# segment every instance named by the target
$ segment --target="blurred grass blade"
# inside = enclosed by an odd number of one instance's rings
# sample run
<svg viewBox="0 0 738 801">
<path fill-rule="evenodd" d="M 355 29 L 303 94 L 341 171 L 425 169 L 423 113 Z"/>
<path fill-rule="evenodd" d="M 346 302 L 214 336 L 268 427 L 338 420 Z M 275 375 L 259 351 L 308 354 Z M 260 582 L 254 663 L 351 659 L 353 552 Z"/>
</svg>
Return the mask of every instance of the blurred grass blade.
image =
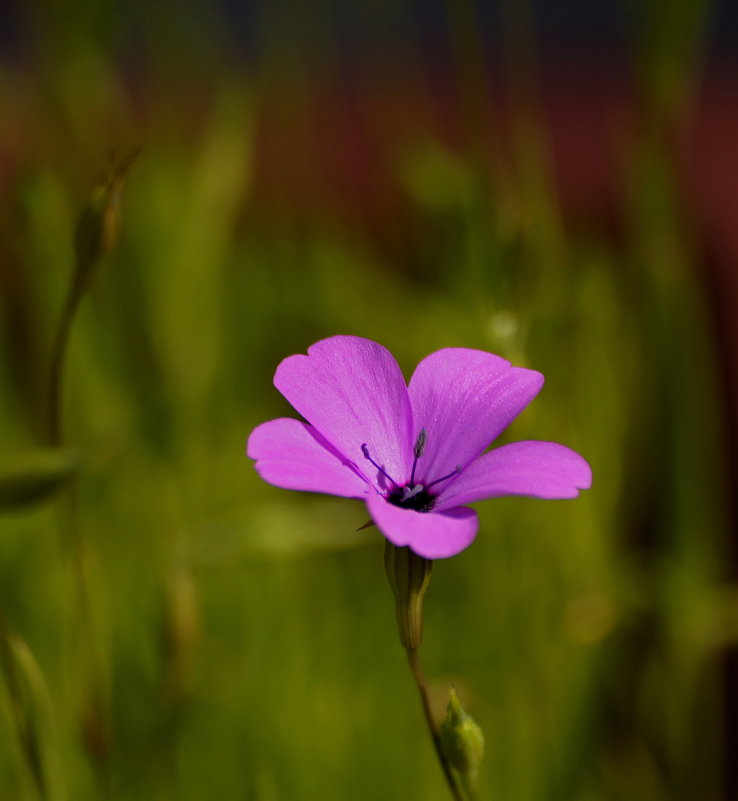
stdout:
<svg viewBox="0 0 738 801">
<path fill-rule="evenodd" d="M 17 456 L 13 461 L 0 466 L 0 512 L 14 510 L 36 505 L 50 499 L 64 487 L 79 471 L 79 459 L 76 451 L 69 449 L 49 448 L 31 451 Z"/>
<path fill-rule="evenodd" d="M 45 801 L 63 801 L 65 794 L 54 741 L 50 697 L 41 669 L 26 643 L 15 634 L 8 631 L 0 620 L 0 667 L 7 688 L 14 725 L 29 776 L 39 797 Z"/>
</svg>

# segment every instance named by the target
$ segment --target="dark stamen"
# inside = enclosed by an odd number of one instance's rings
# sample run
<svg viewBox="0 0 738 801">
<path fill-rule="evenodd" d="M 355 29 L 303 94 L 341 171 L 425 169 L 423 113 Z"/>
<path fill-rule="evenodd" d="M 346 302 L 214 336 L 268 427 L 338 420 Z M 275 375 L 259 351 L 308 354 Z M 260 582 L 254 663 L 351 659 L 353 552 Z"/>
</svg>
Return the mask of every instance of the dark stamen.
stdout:
<svg viewBox="0 0 738 801">
<path fill-rule="evenodd" d="M 417 463 L 425 448 L 427 437 L 425 428 L 421 428 L 419 433 L 413 450 L 414 456 L 414 460 L 411 473 L 410 484 L 414 484 L 415 478 L 415 472 Z"/>
<path fill-rule="evenodd" d="M 364 456 L 372 465 L 395 486 L 399 486 L 395 480 L 378 464 L 372 459 L 369 453 L 368 448 L 366 443 L 361 445 L 361 449 Z"/>
<path fill-rule="evenodd" d="M 454 471 L 445 476 L 435 480 L 425 486 L 426 491 L 435 485 L 447 480 L 461 473 L 462 469 L 461 465 L 457 465 Z"/>
</svg>

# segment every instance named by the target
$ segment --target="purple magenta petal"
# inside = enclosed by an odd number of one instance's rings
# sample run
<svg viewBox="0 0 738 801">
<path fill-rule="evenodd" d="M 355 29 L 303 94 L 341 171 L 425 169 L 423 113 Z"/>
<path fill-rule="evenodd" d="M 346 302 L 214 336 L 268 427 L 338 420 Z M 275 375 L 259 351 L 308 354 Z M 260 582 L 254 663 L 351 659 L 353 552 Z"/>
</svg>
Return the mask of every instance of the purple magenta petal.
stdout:
<svg viewBox="0 0 738 801">
<path fill-rule="evenodd" d="M 393 543 L 398 546 L 408 546 L 417 554 L 428 559 L 437 559 L 451 557 L 468 547 L 475 538 L 478 528 L 478 518 L 473 510 L 465 508 L 448 509 L 442 512 L 431 512 L 423 513 L 398 507 L 387 502 L 381 495 L 371 491 L 366 502 L 372 518 L 382 533 Z"/>
<path fill-rule="evenodd" d="M 448 348 L 433 353 L 420 362 L 410 382 L 409 389 L 415 426 L 414 437 L 423 427 L 426 432 L 426 446 L 417 466 L 415 481 L 429 483 L 450 473 L 458 466 L 465 467 L 495 439 L 540 391 L 544 380 L 540 373 L 523 368 L 512 367 L 508 361 L 489 353 L 463 348 Z"/>
<path fill-rule="evenodd" d="M 288 489 L 317 492 L 355 498 L 365 498 L 370 485 L 358 474 L 350 463 L 312 427 L 295 419 L 282 418 L 265 422 L 254 429 L 248 440 L 247 453 L 249 457 L 256 460 L 256 469 L 264 480 L 276 486 Z"/>
<path fill-rule="evenodd" d="M 577 498 L 580 489 L 588 489 L 591 485 L 591 470 L 588 464 L 579 454 L 564 446 L 556 443 L 533 441 L 523 441 L 506 445 L 484 454 L 470 465 L 438 498 L 436 509 L 452 508 L 476 501 L 507 495 L 523 495 L 549 499 Z"/>
<path fill-rule="evenodd" d="M 380 486 L 385 486 L 362 453 L 361 446 L 365 443 L 371 456 L 396 482 L 407 480 L 412 451 L 412 415 L 405 381 L 397 362 L 387 349 L 370 340 L 351 336 L 337 336 L 317 342 L 308 349 L 308 355 L 296 355 L 286 358 L 277 368 L 273 384 L 301 414 L 342 454 L 359 465 L 362 471 Z"/>
</svg>

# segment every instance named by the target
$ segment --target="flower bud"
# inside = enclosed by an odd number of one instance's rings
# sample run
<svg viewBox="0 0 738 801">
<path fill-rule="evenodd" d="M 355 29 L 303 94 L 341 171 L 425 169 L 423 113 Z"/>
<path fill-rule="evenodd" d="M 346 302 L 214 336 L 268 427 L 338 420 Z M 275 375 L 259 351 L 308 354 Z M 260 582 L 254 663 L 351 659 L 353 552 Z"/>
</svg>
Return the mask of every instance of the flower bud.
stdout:
<svg viewBox="0 0 738 801">
<path fill-rule="evenodd" d="M 466 713 L 461 704 L 456 691 L 452 688 L 450 692 L 450 698 L 445 719 L 439 728 L 439 735 L 443 752 L 448 761 L 461 778 L 469 793 L 471 793 L 476 784 L 477 772 L 483 756 L 484 748 L 484 737 L 481 729 L 475 721 Z"/>
<path fill-rule="evenodd" d="M 82 294 L 90 284 L 96 266 L 114 246 L 120 230 L 120 199 L 127 172 L 138 154 L 138 149 L 134 149 L 129 155 L 113 166 L 111 170 L 93 188 L 87 203 L 79 217 L 75 233 L 76 268 L 73 292 L 78 295 Z"/>
<path fill-rule="evenodd" d="M 386 572 L 395 597 L 395 605 L 398 628 L 402 645 L 409 650 L 415 650 L 420 646 L 422 639 L 422 614 L 423 600 L 431 575 L 432 561 L 419 556 L 408 547 L 398 547 L 387 540 L 384 560 Z"/>
</svg>

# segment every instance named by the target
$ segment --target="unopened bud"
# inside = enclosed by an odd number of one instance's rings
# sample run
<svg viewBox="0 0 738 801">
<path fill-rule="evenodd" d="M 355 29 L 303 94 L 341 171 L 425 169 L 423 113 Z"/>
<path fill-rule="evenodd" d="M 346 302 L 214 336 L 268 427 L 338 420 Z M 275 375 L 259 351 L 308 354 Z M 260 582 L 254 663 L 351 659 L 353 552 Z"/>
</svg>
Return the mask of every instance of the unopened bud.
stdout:
<svg viewBox="0 0 738 801">
<path fill-rule="evenodd" d="M 456 691 L 452 688 L 450 692 L 450 698 L 445 719 L 439 728 L 439 734 L 444 755 L 463 781 L 468 794 L 472 794 L 476 785 L 477 773 L 484 753 L 484 737 L 481 729 L 471 716 L 466 713 L 461 704 Z"/>
<path fill-rule="evenodd" d="M 95 185 L 77 223 L 75 238 L 76 269 L 74 283 L 74 293 L 81 294 L 86 290 L 94 274 L 94 268 L 114 246 L 120 230 L 120 199 L 127 172 L 140 151 L 135 148 L 131 153 L 112 167 L 110 171 Z"/>
<path fill-rule="evenodd" d="M 395 597 L 395 605 L 398 628 L 402 645 L 410 651 L 419 648 L 422 640 L 423 600 L 431 575 L 432 561 L 419 556 L 407 547 L 398 547 L 387 540 L 384 559 L 386 572 Z"/>
</svg>

